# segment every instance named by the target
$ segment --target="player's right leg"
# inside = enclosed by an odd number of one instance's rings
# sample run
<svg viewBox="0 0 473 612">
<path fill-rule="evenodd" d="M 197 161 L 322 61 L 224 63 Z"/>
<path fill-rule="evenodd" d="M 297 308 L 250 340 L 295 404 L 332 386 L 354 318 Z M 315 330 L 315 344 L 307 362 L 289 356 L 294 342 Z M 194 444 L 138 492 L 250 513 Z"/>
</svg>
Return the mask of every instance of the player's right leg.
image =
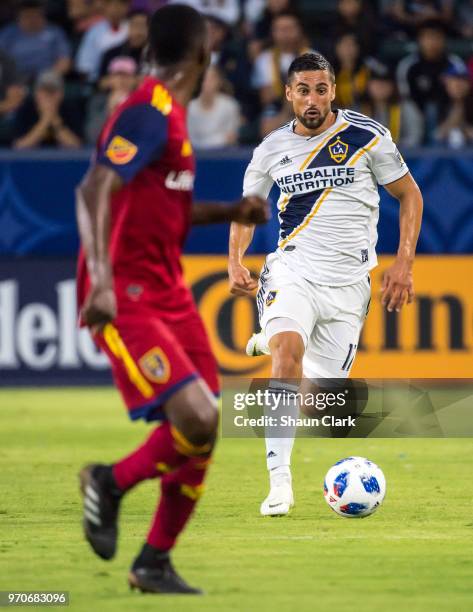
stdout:
<svg viewBox="0 0 473 612">
<path fill-rule="evenodd" d="M 203 483 L 216 437 L 218 418 L 215 398 L 169 328 L 158 318 L 140 311 L 140 316 L 121 316 L 96 339 L 109 356 L 115 380 L 124 398 L 132 419 L 143 418 L 147 421 L 164 420 L 162 424 L 153 430 L 147 440 L 132 453 L 111 466 L 97 465 L 87 468 L 81 474 L 82 487 L 84 494 L 84 528 L 87 539 L 96 553 L 105 558 L 112 558 L 116 548 L 118 507 L 120 498 L 142 480 L 161 477 L 162 494 L 145 543 L 130 571 L 129 580 L 131 586 L 150 592 L 195 593 L 174 570 L 170 560 L 170 552 L 190 517 L 203 489 Z M 112 493 L 117 503 L 111 513 L 109 503 Z M 102 554 L 104 538 L 108 538 L 106 554 Z"/>
<path fill-rule="evenodd" d="M 260 317 L 260 324 L 268 343 L 272 359 L 272 366 L 270 387 L 272 404 L 266 407 L 267 414 L 273 414 L 276 406 L 283 406 L 282 398 L 291 398 L 297 391 L 302 375 L 302 363 L 306 344 L 312 330 L 315 315 L 309 292 L 305 280 L 294 275 L 281 260 L 272 255 L 268 259 L 262 275 L 260 287 L 257 298 Z M 265 434 L 267 467 L 270 481 L 270 492 L 261 505 L 260 511 L 263 516 L 279 516 L 287 514 L 294 503 L 290 466 L 296 428 L 287 426 L 276 429 L 267 427 Z M 299 410 L 295 398 L 284 402 L 284 413 L 297 418 Z"/>
</svg>

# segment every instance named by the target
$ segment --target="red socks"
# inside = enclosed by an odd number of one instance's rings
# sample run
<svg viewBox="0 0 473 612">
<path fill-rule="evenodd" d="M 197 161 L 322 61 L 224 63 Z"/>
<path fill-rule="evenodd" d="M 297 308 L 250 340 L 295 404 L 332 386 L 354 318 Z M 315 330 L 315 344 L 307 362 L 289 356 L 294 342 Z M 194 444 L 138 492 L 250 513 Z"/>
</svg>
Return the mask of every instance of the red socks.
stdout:
<svg viewBox="0 0 473 612">
<path fill-rule="evenodd" d="M 187 459 L 176 446 L 176 442 L 169 423 L 165 422 L 154 430 L 143 445 L 113 466 L 113 474 L 117 485 L 121 490 L 126 491 L 143 480 L 153 478 L 174 469 Z"/>
<path fill-rule="evenodd" d="M 147 543 L 161 550 L 169 550 L 174 544 L 177 537 L 187 522 L 203 490 L 203 483 L 209 461 L 211 445 L 196 446 L 187 441 L 184 436 L 166 421 L 154 430 L 143 445 L 113 466 L 113 476 L 119 489 L 126 491 L 143 480 L 162 476 L 161 488 L 162 492 L 160 502 L 152 523 Z"/>
<path fill-rule="evenodd" d="M 202 494 L 204 487 L 203 483 L 210 459 L 206 457 L 191 457 L 178 469 L 170 474 L 163 476 L 161 483 L 161 498 L 148 535 L 147 543 L 161 550 L 168 550 L 173 547 L 178 536 L 184 528 L 192 513 L 198 500 Z"/>
</svg>

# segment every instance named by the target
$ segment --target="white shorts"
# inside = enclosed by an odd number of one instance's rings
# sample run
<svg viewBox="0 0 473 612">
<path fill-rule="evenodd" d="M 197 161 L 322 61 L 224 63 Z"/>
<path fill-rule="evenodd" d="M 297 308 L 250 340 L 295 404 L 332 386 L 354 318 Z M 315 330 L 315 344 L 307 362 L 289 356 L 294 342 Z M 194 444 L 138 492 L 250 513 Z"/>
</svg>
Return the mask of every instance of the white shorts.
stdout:
<svg viewBox="0 0 473 612">
<path fill-rule="evenodd" d="M 360 334 L 369 306 L 371 290 L 369 275 L 352 285 L 337 287 L 315 284 L 294 273 L 275 252 L 267 257 L 260 276 L 260 282 L 257 300 L 261 328 L 264 332 L 269 321 L 276 318 L 290 319 L 296 322 L 296 327 L 304 331 L 307 341 L 303 362 L 304 376 L 311 378 L 346 378 L 352 367 L 358 344 Z"/>
</svg>

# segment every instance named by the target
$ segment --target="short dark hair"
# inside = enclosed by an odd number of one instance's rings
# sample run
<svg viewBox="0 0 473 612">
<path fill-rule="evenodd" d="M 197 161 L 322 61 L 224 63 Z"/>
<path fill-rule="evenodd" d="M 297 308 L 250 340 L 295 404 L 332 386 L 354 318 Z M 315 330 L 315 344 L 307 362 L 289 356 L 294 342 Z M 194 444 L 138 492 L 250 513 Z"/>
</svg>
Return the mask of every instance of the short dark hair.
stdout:
<svg viewBox="0 0 473 612">
<path fill-rule="evenodd" d="M 45 10 L 45 2 L 42 0 L 21 0 L 18 5 L 18 13 L 19 11 L 32 9 Z"/>
<path fill-rule="evenodd" d="M 299 22 L 302 26 L 302 21 L 300 13 L 299 14 L 296 10 L 286 9 L 284 10 L 279 12 L 273 15 L 271 21 L 275 21 L 277 19 L 281 17 L 282 18 L 287 17 L 292 18 Z"/>
<path fill-rule="evenodd" d="M 447 33 L 445 24 L 441 21 L 437 19 L 432 18 L 424 21 L 417 28 L 416 33 L 418 37 L 423 31 L 428 30 L 433 30 L 444 35 L 448 34 Z"/>
<path fill-rule="evenodd" d="M 149 12 L 145 9 L 141 8 L 135 8 L 137 9 L 132 9 L 128 14 L 128 21 L 136 16 L 140 16 L 145 17 L 149 22 L 150 16 Z"/>
<path fill-rule="evenodd" d="M 196 10 L 186 5 L 174 4 L 176 5 L 166 5 L 156 11 L 151 18 L 149 38 L 151 57 L 162 66 L 172 65 L 190 57 L 204 41 L 206 36 L 206 26 L 203 16 Z"/>
<path fill-rule="evenodd" d="M 335 75 L 333 67 L 327 59 L 321 53 L 306 53 L 295 58 L 289 67 L 287 81 L 290 82 L 293 74 L 297 72 L 308 71 L 313 71 L 324 70 L 328 72 L 331 80 L 334 84 L 335 80 Z"/>
</svg>

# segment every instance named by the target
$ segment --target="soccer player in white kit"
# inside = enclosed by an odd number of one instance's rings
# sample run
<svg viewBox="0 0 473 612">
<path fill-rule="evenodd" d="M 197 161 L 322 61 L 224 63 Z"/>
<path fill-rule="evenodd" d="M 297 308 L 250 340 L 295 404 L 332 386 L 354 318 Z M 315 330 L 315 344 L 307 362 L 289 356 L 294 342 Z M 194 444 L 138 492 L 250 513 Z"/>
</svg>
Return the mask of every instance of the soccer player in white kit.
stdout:
<svg viewBox="0 0 473 612">
<path fill-rule="evenodd" d="M 400 241 L 395 263 L 383 274 L 382 303 L 390 311 L 398 311 L 414 298 L 412 269 L 422 216 L 422 195 L 387 129 L 365 115 L 349 110 L 331 110 L 336 88 L 333 68 L 321 54 L 309 53 L 295 59 L 288 72 L 286 95 L 296 118 L 267 136 L 255 150 L 244 177 L 243 194 L 267 198 L 274 183 L 281 189 L 278 204 L 280 227 L 278 248 L 267 256 L 260 278 L 257 300 L 262 332 L 249 341 L 250 354 L 270 353 L 272 358 L 271 391 L 275 394 L 298 390 L 289 381 L 300 381 L 302 377 L 335 379 L 348 377 L 354 360 L 361 330 L 369 306 L 370 294 L 369 271 L 378 264 L 375 250 L 379 209 L 378 185 L 383 185 L 400 203 Z M 290 431 L 284 438 L 266 437 L 266 456 L 270 479 L 270 493 L 261 506 L 262 515 L 286 515 L 294 503 L 290 465 L 294 437 Z M 242 262 L 253 236 L 254 227 L 233 223 L 231 228 L 229 254 L 229 277 L 232 294 L 251 296 L 258 285 Z"/>
</svg>

